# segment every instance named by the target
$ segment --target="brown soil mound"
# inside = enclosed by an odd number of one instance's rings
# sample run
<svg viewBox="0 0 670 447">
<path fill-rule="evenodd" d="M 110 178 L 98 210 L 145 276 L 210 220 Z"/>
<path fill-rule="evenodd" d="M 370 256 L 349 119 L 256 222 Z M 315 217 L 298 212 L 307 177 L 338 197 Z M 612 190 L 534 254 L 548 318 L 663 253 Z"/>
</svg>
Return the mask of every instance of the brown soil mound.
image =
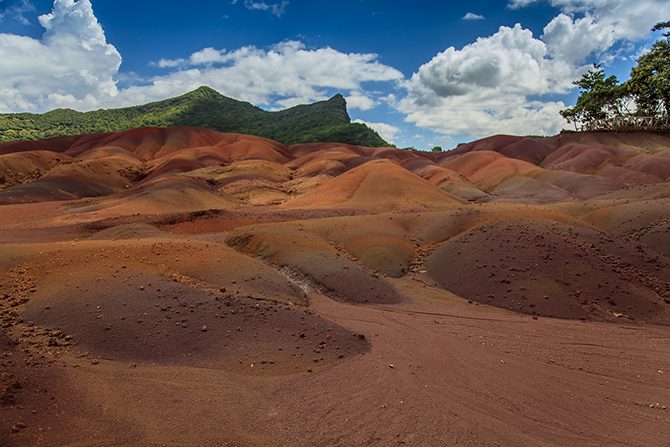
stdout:
<svg viewBox="0 0 670 447">
<path fill-rule="evenodd" d="M 559 202 L 568 199 L 570 196 L 569 192 L 557 186 L 543 182 L 533 177 L 521 176 L 516 176 L 506 180 L 499 184 L 489 192 L 492 197 L 498 197 L 502 200 L 511 202 L 522 203 L 550 203 Z"/>
<path fill-rule="evenodd" d="M 3 189 L 31 182 L 41 177 L 56 166 L 63 163 L 69 163 L 72 161 L 71 157 L 56 153 L 47 151 L 27 151 L 23 152 L 12 153 L 4 155 L 0 155 L 0 189 Z"/>
<path fill-rule="evenodd" d="M 133 284 L 109 281 L 107 291 L 98 291 L 95 282 L 82 283 L 78 286 L 83 289 L 75 298 L 62 296 L 35 297 L 25 315 L 37 324 L 61 329 L 75 340 L 94 357 L 115 361 L 172 365 L 219 369 L 253 375 L 267 375 L 290 374 L 320 367 L 366 350 L 366 344 L 353 334 L 327 321 L 294 308 L 221 293 L 209 293 L 195 290 L 185 285 L 149 275 L 133 278 L 148 285 L 141 290 Z M 43 303 L 48 303 L 49 310 L 45 310 Z"/>
<path fill-rule="evenodd" d="M 541 181 L 558 187 L 568 192 L 573 197 L 579 199 L 588 199 L 621 189 L 621 184 L 613 180 L 602 177 L 577 173 L 552 170 L 548 170 L 536 177 Z"/>
<path fill-rule="evenodd" d="M 184 176 L 173 176 L 154 179 L 133 190 L 97 203 L 72 208 L 72 213 L 83 214 L 94 214 L 98 218 L 136 214 L 169 214 L 181 212 L 216 209 L 232 209 L 239 206 L 234 199 L 223 194 L 218 193 L 202 181 Z"/>
<path fill-rule="evenodd" d="M 663 156 L 642 154 L 630 158 L 625 162 L 624 166 L 631 170 L 649 174 L 656 177 L 662 181 L 666 181 L 670 180 L 670 154 Z"/>
<path fill-rule="evenodd" d="M 522 175 L 538 175 L 544 170 L 525 161 L 508 158 L 495 152 L 487 151 L 478 151 L 466 153 L 462 155 L 447 158 L 441 161 L 440 165 L 459 173 L 467 179 L 481 188 L 486 191 L 491 189 L 506 180 L 512 177 Z"/>
<path fill-rule="evenodd" d="M 240 251 L 274 265 L 295 282 L 321 292 L 338 301 L 360 303 L 393 303 L 402 301 L 403 297 L 395 288 L 373 271 L 365 269 L 335 245 L 307 231 L 304 226 L 277 224 L 279 225 L 241 228 L 230 234 L 226 240 L 227 244 Z"/>
<path fill-rule="evenodd" d="M 285 203 L 287 208 L 311 208 L 315 209 L 336 207 L 343 208 L 362 208 L 367 210 L 384 211 L 419 208 L 440 208 L 449 207 L 462 203 L 459 199 L 443 191 L 404 169 L 391 161 L 380 160 L 364 164 L 352 169 L 317 188 Z"/>
<path fill-rule="evenodd" d="M 618 148 L 601 146 L 595 146 L 579 144 L 570 144 L 560 148 L 554 152 L 544 160 L 543 166 L 547 168 L 578 172 L 588 174 L 596 174 L 600 168 L 607 164 L 611 163 L 620 165 L 624 159 L 629 157 L 633 154 L 628 150 Z"/>
<path fill-rule="evenodd" d="M 655 253 L 627 244 L 616 243 L 606 235 L 587 228 L 574 228 L 564 224 L 539 221 L 508 222 L 483 225 L 445 243 L 432 254 L 427 263 L 430 276 L 447 289 L 471 300 L 526 313 L 567 318 L 582 318 L 615 320 L 620 318 L 653 322 L 666 322 L 670 321 L 670 296 L 670 260 Z"/>
<path fill-rule="evenodd" d="M 0 191 L 0 203 L 5 204 L 75 199 L 85 197 L 106 196 L 122 190 L 131 184 L 133 174 L 139 167 L 139 162 L 129 163 L 125 158 L 110 157 L 101 159 L 87 160 L 64 164 L 59 164 L 35 181 L 2 191 Z"/>
<path fill-rule="evenodd" d="M 461 145 L 452 152 L 455 154 L 462 154 L 475 151 L 490 151 L 499 152 L 509 145 L 516 144 L 523 140 L 523 137 L 504 135 L 496 135 L 469 143 Z"/>
</svg>

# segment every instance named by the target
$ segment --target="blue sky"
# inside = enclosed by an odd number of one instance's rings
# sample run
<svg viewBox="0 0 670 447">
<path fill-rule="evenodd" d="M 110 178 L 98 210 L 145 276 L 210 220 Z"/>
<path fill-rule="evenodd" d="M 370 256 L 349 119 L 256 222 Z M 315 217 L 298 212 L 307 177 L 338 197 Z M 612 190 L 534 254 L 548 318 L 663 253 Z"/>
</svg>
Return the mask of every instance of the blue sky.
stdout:
<svg viewBox="0 0 670 447">
<path fill-rule="evenodd" d="M 658 0 L 532 0 L 449 2 L 442 1 L 320 0 L 194 0 L 187 2 L 108 0 L 0 0 L 0 111 L 43 111 L 60 106 L 83 110 L 127 105 L 181 94 L 200 84 L 210 85 L 222 93 L 272 109 L 323 99 L 339 92 L 347 97 L 352 118 L 368 123 L 398 145 L 425 148 L 438 144 L 447 147 L 494 133 L 550 134 L 565 126 L 557 111 L 574 102 L 576 93 L 570 84 L 591 62 L 604 62 L 608 71 L 625 79 L 636 56 L 657 37 L 648 32 L 656 21 L 670 18 L 670 2 Z"/>
</svg>

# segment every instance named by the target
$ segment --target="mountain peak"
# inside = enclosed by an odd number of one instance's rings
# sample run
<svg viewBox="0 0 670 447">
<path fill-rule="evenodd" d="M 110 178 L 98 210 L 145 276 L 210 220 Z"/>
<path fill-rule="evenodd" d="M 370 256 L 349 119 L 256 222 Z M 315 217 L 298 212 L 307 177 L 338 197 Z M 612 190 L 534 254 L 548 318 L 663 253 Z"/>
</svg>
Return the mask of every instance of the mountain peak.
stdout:
<svg viewBox="0 0 670 447">
<path fill-rule="evenodd" d="M 187 97 L 195 97 L 193 96 L 202 97 L 207 97 L 218 96 L 216 97 L 223 96 L 219 92 L 208 86 L 203 85 L 194 90 L 183 95 Z"/>
<path fill-rule="evenodd" d="M 42 115 L 25 114 L 21 115 L 0 115 L 0 141 L 7 141 L 42 138 L 106 131 L 121 131 L 141 127 L 158 127 L 185 126 L 205 128 L 226 132 L 235 132 L 262 136 L 287 144 L 318 142 L 334 142 L 370 146 L 385 146 L 389 145 L 376 132 L 359 124 L 352 124 L 347 111 L 346 101 L 343 95 L 337 94 L 327 100 L 271 112 L 265 111 L 252 104 L 225 96 L 208 86 L 203 85 L 192 91 L 177 97 L 142 105 L 120 109 L 101 110 L 81 113 L 70 110 L 58 110 Z"/>
<path fill-rule="evenodd" d="M 328 103 L 346 108 L 347 105 L 345 97 L 339 93 L 338 93 L 334 95 L 334 96 L 327 100 Z"/>
</svg>

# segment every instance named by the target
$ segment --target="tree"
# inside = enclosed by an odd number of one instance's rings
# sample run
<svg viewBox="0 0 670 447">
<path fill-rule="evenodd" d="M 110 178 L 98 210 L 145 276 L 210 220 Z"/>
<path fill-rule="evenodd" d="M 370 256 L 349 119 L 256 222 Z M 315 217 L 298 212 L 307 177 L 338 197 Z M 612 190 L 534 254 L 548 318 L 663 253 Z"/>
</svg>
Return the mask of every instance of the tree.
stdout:
<svg viewBox="0 0 670 447">
<path fill-rule="evenodd" d="M 575 106 L 561 111 L 561 115 L 569 122 L 580 123 L 588 126 L 593 124 L 598 120 L 602 120 L 621 115 L 626 107 L 624 99 L 627 93 L 625 85 L 621 85 L 615 75 L 606 77 L 604 70 L 598 65 L 594 65 L 590 70 L 583 74 L 582 78 L 573 84 L 582 89 Z"/>
<path fill-rule="evenodd" d="M 666 21 L 664 22 L 660 22 L 655 25 L 652 29 L 652 31 L 660 31 L 664 29 L 670 29 L 670 21 Z M 670 36 L 670 31 L 663 33 L 663 37 L 669 38 Z"/>
<path fill-rule="evenodd" d="M 634 96 L 640 113 L 667 120 L 670 116 L 670 31 L 663 34 L 665 38 L 655 42 L 650 51 L 638 59 L 637 64 L 631 71 L 631 77 L 627 84 L 630 93 Z M 670 21 L 665 21 L 657 24 L 652 30 L 656 31 L 670 28 Z"/>
<path fill-rule="evenodd" d="M 434 152 L 443 152 L 443 151 L 442 147 L 438 146 L 436 146 L 431 149 L 433 153 Z"/>
</svg>

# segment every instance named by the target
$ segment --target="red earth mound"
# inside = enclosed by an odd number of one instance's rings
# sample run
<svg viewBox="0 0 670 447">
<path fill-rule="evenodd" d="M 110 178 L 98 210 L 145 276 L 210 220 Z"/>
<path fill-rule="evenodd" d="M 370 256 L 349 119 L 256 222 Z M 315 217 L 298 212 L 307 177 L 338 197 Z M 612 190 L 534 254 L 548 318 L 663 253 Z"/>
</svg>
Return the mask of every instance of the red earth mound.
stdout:
<svg viewBox="0 0 670 447">
<path fill-rule="evenodd" d="M 232 187 L 230 180 L 198 175 L 218 188 L 225 194 L 232 194 L 240 203 L 254 205 L 272 205 L 286 202 L 288 206 L 332 208 L 339 207 L 382 209 L 411 208 L 413 199 L 428 194 L 427 199 L 416 203 L 417 208 L 432 208 L 457 197 L 471 201 L 517 201 L 529 203 L 546 203 L 588 198 L 630 186 L 665 182 L 670 176 L 669 154 L 670 140 L 667 136 L 651 134 L 613 136 L 601 133 L 581 134 L 568 133 L 549 138 L 532 138 L 497 136 L 459 146 L 456 150 L 441 154 L 424 153 L 386 148 L 370 148 L 330 143 L 322 143 L 287 146 L 259 137 L 183 127 L 165 129 L 147 128 L 118 133 L 88 135 L 0 145 L 0 166 L 2 170 L 0 199 L 1 203 L 19 203 L 115 195 L 123 190 L 140 191 L 143 182 L 165 175 L 189 174 L 208 168 L 216 169 L 244 161 L 252 164 L 266 162 L 282 166 L 289 177 L 264 179 L 262 184 L 253 174 Z M 385 191 L 378 186 L 386 182 L 367 172 L 377 170 L 400 185 L 406 182 L 407 194 L 389 185 Z M 439 187 L 447 196 L 417 183 L 411 172 Z M 359 181 L 361 176 L 372 179 L 361 184 L 370 190 L 356 193 L 352 180 Z M 369 194 L 380 195 L 378 201 L 366 199 Z M 414 195 L 411 188 L 426 190 Z M 305 194 L 316 188 L 321 188 L 311 196 Z M 351 177 L 345 174 L 360 167 Z M 332 178 L 338 178 L 337 182 L 325 185 Z M 387 164 L 374 164 L 387 159 Z"/>
<path fill-rule="evenodd" d="M 563 224 L 538 221 L 511 221 L 513 222 L 482 225 L 441 245 L 427 260 L 429 275 L 444 287 L 471 300 L 526 313 L 567 318 L 627 319 L 653 322 L 670 320 L 670 260 L 653 252 L 628 244 L 615 242 L 608 236 L 587 228 L 576 229 Z"/>
<path fill-rule="evenodd" d="M 387 160 L 379 160 L 358 166 L 315 189 L 285 203 L 287 208 L 312 208 L 316 209 L 335 207 L 349 209 L 363 208 L 367 210 L 382 211 L 388 211 L 417 208 L 427 208 L 431 209 L 449 207 L 463 203 L 462 201 L 448 193 L 443 191 L 404 169 L 395 163 Z"/>
</svg>

